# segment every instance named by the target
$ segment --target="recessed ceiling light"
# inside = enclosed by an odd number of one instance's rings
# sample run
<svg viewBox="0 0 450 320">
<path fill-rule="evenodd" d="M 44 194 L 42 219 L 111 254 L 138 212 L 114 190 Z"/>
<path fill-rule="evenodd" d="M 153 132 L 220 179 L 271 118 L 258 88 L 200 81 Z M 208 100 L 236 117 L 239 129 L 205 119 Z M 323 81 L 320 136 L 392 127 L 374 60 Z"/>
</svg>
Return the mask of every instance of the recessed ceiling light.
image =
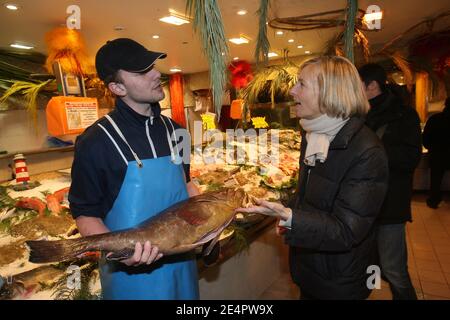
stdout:
<svg viewBox="0 0 450 320">
<path fill-rule="evenodd" d="M 294 41 L 294 39 L 289 39 L 288 41 L 289 43 L 293 43 Z"/>
<path fill-rule="evenodd" d="M 240 38 L 232 38 L 228 40 L 233 43 L 238 45 L 242 44 L 246 44 L 249 43 L 250 40 L 242 36 L 238 37 Z"/>
<path fill-rule="evenodd" d="M 277 53 L 273 52 L 269 52 L 268 55 L 269 58 L 273 57 L 277 57 L 279 55 Z"/>
<path fill-rule="evenodd" d="M 174 72 L 174 73 L 183 71 L 179 68 L 177 67 L 173 67 L 175 68 L 171 68 L 170 71 L 170 72 Z"/>
<path fill-rule="evenodd" d="M 23 45 L 15 43 L 10 45 L 10 46 L 14 48 L 21 49 L 29 50 L 34 48 L 35 47 Z"/>
<path fill-rule="evenodd" d="M 189 23 L 190 22 L 186 19 L 181 17 L 176 16 L 173 14 L 169 15 L 171 16 L 167 16 L 160 19 L 159 20 L 166 23 L 170 24 L 177 25 L 177 26 Z"/>
<path fill-rule="evenodd" d="M 241 10 L 236 13 L 239 15 L 246 15 L 247 13 L 247 11 L 245 10 Z"/>
<path fill-rule="evenodd" d="M 278 31 L 277 30 L 276 35 L 283 35 L 283 31 Z"/>
<path fill-rule="evenodd" d="M 297 46 L 298 49 L 302 49 L 303 47 L 303 45 L 301 45 Z"/>
<path fill-rule="evenodd" d="M 5 7 L 10 10 L 13 11 L 15 11 L 19 9 L 19 6 L 14 4 L 5 4 Z"/>
<path fill-rule="evenodd" d="M 155 39 L 159 39 L 160 38 L 159 35 L 153 35 L 152 38 Z"/>
<path fill-rule="evenodd" d="M 234 57 L 233 60 L 235 61 L 239 60 L 239 57 Z"/>
<path fill-rule="evenodd" d="M 308 50 L 304 52 L 306 53 L 304 54 L 310 54 L 312 52 Z"/>
</svg>

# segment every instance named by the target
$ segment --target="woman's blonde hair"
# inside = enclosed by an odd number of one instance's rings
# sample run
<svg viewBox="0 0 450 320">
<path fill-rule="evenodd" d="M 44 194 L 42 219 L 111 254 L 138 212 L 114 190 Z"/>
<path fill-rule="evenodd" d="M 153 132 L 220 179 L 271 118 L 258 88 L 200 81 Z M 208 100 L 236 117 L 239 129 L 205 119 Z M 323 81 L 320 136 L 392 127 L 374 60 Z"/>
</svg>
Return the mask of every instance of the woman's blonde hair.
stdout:
<svg viewBox="0 0 450 320">
<path fill-rule="evenodd" d="M 364 116 L 368 111 L 370 107 L 358 72 L 355 66 L 346 58 L 337 56 L 320 56 L 307 61 L 301 66 L 300 71 L 310 65 L 314 65 L 319 90 L 318 94 L 319 98 L 319 108 L 321 112 L 326 114 L 331 117 L 338 117 L 347 118 L 351 116 Z"/>
</svg>

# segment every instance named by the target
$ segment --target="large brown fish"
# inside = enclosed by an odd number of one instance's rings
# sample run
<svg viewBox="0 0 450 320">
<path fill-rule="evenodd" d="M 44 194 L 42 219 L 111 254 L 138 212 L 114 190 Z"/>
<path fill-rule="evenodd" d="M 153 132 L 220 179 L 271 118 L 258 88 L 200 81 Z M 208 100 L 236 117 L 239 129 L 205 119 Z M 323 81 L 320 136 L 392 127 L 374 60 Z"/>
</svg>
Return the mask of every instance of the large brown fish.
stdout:
<svg viewBox="0 0 450 320">
<path fill-rule="evenodd" d="M 85 253 L 94 251 L 113 252 L 108 256 L 108 260 L 118 260 L 129 258 L 134 252 L 136 242 L 144 243 L 149 240 L 153 245 L 158 246 L 160 252 L 165 255 L 169 255 L 187 252 L 211 241 L 211 245 L 206 250 L 205 254 L 209 254 L 221 233 L 231 222 L 235 217 L 234 209 L 242 206 L 246 200 L 245 192 L 239 190 L 224 189 L 225 190 L 199 195 L 181 202 L 165 210 L 159 214 L 145 221 L 135 228 L 73 239 L 54 241 L 26 241 L 31 250 L 29 261 L 35 263 L 43 263 L 63 261 L 72 259 Z"/>
</svg>

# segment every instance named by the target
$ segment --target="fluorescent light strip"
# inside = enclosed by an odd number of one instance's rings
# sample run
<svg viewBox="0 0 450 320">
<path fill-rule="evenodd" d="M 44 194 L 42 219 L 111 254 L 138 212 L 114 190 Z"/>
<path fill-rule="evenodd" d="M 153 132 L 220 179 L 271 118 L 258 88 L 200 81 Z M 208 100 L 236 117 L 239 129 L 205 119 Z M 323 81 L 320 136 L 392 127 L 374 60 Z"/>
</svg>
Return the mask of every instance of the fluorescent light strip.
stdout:
<svg viewBox="0 0 450 320">
<path fill-rule="evenodd" d="M 243 37 L 239 37 L 241 38 L 232 38 L 228 40 L 233 43 L 238 45 L 242 44 L 246 44 L 249 43 L 249 40 Z"/>
<path fill-rule="evenodd" d="M 367 21 L 381 20 L 383 15 L 383 13 L 381 12 L 373 12 L 375 13 L 365 14 L 364 16 L 364 20 Z"/>
<path fill-rule="evenodd" d="M 279 55 L 277 53 L 273 52 L 269 52 L 268 55 L 269 58 L 273 57 L 277 57 Z"/>
<path fill-rule="evenodd" d="M 171 67 L 170 72 L 175 72 L 173 73 L 179 72 L 183 71 L 182 70 L 178 68 L 172 68 Z"/>
<path fill-rule="evenodd" d="M 18 44 L 12 44 L 9 46 L 14 48 L 21 49 L 29 50 L 35 48 L 31 46 L 27 46 Z"/>
<path fill-rule="evenodd" d="M 15 11 L 19 9 L 19 6 L 18 6 L 14 4 L 5 4 L 5 7 L 10 10 L 13 11 Z"/>
<path fill-rule="evenodd" d="M 179 26 L 180 25 L 189 23 L 189 21 L 185 19 L 179 17 L 173 16 L 175 15 L 169 15 L 171 16 L 167 16 L 160 19 L 159 20 L 166 23 L 175 25 Z"/>
</svg>

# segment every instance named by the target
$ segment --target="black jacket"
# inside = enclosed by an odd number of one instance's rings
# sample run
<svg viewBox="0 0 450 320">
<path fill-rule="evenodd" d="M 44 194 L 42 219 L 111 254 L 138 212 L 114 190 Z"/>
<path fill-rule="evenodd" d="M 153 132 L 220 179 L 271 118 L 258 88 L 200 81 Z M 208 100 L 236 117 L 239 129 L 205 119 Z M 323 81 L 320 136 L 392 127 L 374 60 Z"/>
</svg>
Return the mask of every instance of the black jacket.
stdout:
<svg viewBox="0 0 450 320">
<path fill-rule="evenodd" d="M 404 106 L 400 99 L 389 91 L 386 92 L 370 100 L 371 109 L 367 116 L 366 125 L 375 131 L 381 138 L 388 158 L 389 166 L 389 184 L 385 201 L 382 207 L 379 219 L 379 224 L 396 224 L 411 221 L 411 202 L 414 171 L 420 161 L 421 155 L 421 135 L 420 120 L 415 110 L 410 107 Z"/>
<path fill-rule="evenodd" d="M 447 106 L 444 111 L 431 116 L 426 123 L 423 134 L 423 144 L 428 149 L 430 156 L 430 162 L 431 166 L 436 165 L 436 166 L 450 169 L 450 106 Z"/>
<path fill-rule="evenodd" d="M 292 229 L 287 232 L 285 239 L 290 246 L 290 268 L 293 279 L 304 293 L 317 299 L 364 299 L 371 293 L 366 284 L 368 276 L 367 267 L 372 264 L 375 241 L 374 232 L 374 224 L 386 192 L 388 177 L 387 160 L 382 146 L 375 134 L 364 125 L 364 120 L 357 118 L 351 118 L 331 143 L 327 160 L 323 163 L 318 163 L 313 167 L 306 166 L 303 161 L 306 148 L 306 139 L 302 139 L 299 182 L 296 200 L 291 205 L 293 212 Z"/>
</svg>

